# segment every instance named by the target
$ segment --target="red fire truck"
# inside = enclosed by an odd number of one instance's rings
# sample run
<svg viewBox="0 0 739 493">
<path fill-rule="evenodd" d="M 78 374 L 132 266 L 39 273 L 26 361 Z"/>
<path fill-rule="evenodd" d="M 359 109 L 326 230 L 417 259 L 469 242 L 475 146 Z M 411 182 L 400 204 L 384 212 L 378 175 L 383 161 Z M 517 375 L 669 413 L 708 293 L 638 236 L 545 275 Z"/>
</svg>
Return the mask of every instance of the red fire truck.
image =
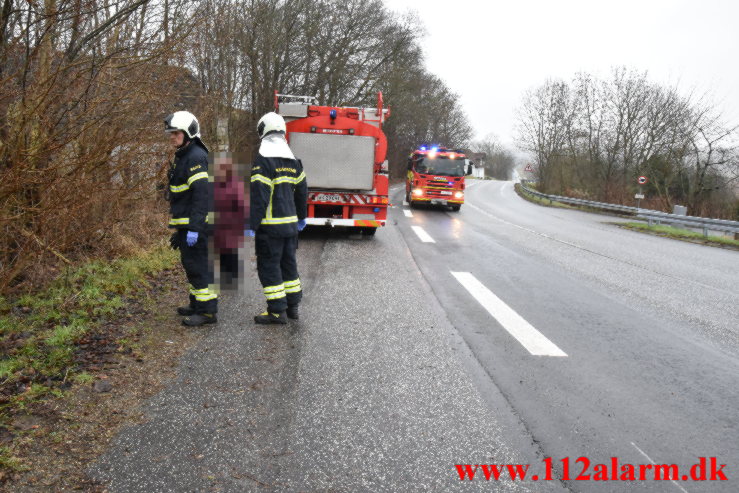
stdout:
<svg viewBox="0 0 739 493">
<path fill-rule="evenodd" d="M 438 146 L 422 146 L 411 153 L 408 162 L 408 169 L 406 181 L 406 200 L 412 208 L 421 203 L 436 205 L 450 206 L 452 211 L 459 211 L 464 201 L 465 175 L 469 174 L 466 156 L 462 151 L 449 149 Z"/>
<path fill-rule="evenodd" d="M 303 164 L 309 189 L 307 224 L 357 228 L 367 235 L 373 235 L 386 221 L 388 204 L 388 163 L 386 159 L 387 141 L 382 129 L 382 124 L 390 115 L 390 110 L 383 107 L 382 93 L 378 93 L 377 108 L 319 106 L 314 97 L 284 95 L 275 93 L 275 110 L 286 119 L 287 138 L 292 151 Z"/>
</svg>

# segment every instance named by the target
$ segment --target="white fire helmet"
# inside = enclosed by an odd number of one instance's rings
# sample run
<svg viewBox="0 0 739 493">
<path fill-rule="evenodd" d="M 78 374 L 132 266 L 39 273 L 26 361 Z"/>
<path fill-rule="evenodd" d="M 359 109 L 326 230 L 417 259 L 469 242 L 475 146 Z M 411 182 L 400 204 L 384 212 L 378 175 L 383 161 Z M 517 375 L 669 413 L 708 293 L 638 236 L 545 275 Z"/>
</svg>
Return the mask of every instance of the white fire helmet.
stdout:
<svg viewBox="0 0 739 493">
<path fill-rule="evenodd" d="M 165 118 L 165 132 L 183 131 L 187 135 L 189 139 L 197 138 L 201 138 L 199 123 L 196 117 L 191 113 L 187 111 L 178 111 L 171 114 Z"/>
<path fill-rule="evenodd" d="M 260 139 L 272 133 L 279 133 L 286 134 L 286 125 L 282 116 L 274 112 L 270 112 L 261 117 L 257 125 L 257 131 Z"/>
</svg>

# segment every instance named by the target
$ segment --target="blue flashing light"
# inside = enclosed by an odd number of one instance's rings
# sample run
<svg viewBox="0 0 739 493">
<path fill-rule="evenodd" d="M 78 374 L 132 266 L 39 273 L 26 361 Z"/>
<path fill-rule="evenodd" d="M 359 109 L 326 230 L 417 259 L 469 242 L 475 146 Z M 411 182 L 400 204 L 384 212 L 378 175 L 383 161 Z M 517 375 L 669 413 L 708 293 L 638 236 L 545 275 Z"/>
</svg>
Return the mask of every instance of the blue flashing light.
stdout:
<svg viewBox="0 0 739 493">
<path fill-rule="evenodd" d="M 329 113 L 331 120 L 336 119 L 337 115 L 337 111 L 335 109 L 331 109 Z"/>
<path fill-rule="evenodd" d="M 426 147 L 425 146 L 421 146 L 420 149 L 422 151 L 426 151 Z"/>
<path fill-rule="evenodd" d="M 431 152 L 437 152 L 438 150 L 438 148 L 437 147 L 433 147 L 431 150 Z"/>
<path fill-rule="evenodd" d="M 448 185 L 452 186 L 450 185 L 453 185 L 453 182 L 451 181 L 449 181 L 448 184 Z"/>
<path fill-rule="evenodd" d="M 374 209 L 373 207 L 373 212 L 376 213 L 380 211 L 380 208 L 379 207 L 375 207 Z"/>
</svg>

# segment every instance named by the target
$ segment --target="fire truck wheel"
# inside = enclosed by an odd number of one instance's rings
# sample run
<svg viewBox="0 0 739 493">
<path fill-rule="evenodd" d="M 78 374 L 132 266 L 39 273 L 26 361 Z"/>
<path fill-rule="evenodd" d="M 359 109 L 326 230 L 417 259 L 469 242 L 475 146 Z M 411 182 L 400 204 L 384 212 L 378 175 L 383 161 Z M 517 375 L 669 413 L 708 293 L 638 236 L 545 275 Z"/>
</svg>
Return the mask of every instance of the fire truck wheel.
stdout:
<svg viewBox="0 0 739 493">
<path fill-rule="evenodd" d="M 377 231 L 378 228 L 374 227 L 362 227 L 364 228 L 360 228 L 363 235 L 368 236 L 374 236 Z"/>
<path fill-rule="evenodd" d="M 408 201 L 410 209 L 416 208 L 416 203 L 414 201 L 410 200 Z"/>
<path fill-rule="evenodd" d="M 455 212 L 458 212 L 460 210 L 461 206 L 462 205 L 453 205 L 452 207 L 451 205 L 451 210 Z"/>
</svg>

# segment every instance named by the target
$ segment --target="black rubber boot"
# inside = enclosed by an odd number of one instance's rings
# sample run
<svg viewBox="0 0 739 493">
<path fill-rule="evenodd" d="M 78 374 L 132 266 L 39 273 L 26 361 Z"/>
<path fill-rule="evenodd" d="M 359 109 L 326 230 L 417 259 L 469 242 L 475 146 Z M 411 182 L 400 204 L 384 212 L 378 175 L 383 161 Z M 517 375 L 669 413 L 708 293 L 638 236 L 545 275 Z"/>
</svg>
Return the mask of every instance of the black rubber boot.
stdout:
<svg viewBox="0 0 739 493">
<path fill-rule="evenodd" d="M 277 313 L 264 312 L 259 315 L 255 316 L 254 319 L 257 324 L 287 324 L 286 316 L 285 312 Z"/>
<path fill-rule="evenodd" d="M 215 314 L 194 314 L 183 319 L 182 324 L 186 326 L 193 327 L 201 326 L 207 324 L 212 324 L 217 322 L 217 318 Z"/>
<path fill-rule="evenodd" d="M 287 317 L 294 320 L 298 320 L 299 318 L 298 305 L 293 305 L 295 306 L 288 306 L 286 313 Z"/>
<path fill-rule="evenodd" d="M 190 306 L 183 306 L 177 308 L 177 314 L 181 315 L 182 316 L 188 316 L 193 315 L 195 314 L 195 310 Z"/>
</svg>

